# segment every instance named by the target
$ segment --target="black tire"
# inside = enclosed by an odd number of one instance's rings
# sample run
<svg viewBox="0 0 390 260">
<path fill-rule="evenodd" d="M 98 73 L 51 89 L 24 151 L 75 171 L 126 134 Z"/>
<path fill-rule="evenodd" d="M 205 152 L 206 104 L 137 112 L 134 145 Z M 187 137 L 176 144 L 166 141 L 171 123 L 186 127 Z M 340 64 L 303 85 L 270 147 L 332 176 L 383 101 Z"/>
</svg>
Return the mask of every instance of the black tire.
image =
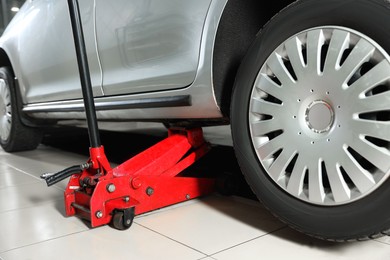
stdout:
<svg viewBox="0 0 390 260">
<path fill-rule="evenodd" d="M 364 240 L 390 234 L 390 188 L 389 172 L 390 166 L 390 102 L 379 102 L 390 99 L 390 58 L 390 22 L 390 3 L 382 0 L 302 0 L 291 4 L 274 17 L 262 30 L 250 48 L 240 67 L 233 92 L 231 108 L 231 123 L 234 149 L 244 176 L 258 198 L 278 217 L 292 227 L 311 236 L 334 241 Z M 356 59 L 361 48 L 354 48 L 367 46 L 367 58 Z M 365 75 L 378 77 L 378 82 L 373 83 Z M 351 74 L 339 75 L 344 69 Z M 309 64 L 312 57 L 316 57 L 313 64 Z M 290 46 L 303 48 L 293 50 Z M 350 64 L 356 65 L 348 70 Z M 310 55 L 312 49 L 316 55 Z"/>
<path fill-rule="evenodd" d="M 29 127 L 23 124 L 20 117 L 16 97 L 16 91 L 14 81 L 11 70 L 7 67 L 1 67 L 0 70 L 0 138 L 0 144 L 3 149 L 8 152 L 15 152 L 35 149 L 38 146 L 42 139 L 42 133 L 40 129 Z"/>
</svg>

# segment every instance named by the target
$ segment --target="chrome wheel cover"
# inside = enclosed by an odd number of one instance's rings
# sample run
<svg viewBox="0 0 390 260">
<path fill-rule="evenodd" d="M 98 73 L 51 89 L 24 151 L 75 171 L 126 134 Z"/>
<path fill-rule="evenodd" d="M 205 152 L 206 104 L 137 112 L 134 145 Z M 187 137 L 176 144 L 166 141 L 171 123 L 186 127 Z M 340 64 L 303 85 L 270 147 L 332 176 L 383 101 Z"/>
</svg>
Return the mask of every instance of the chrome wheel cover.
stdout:
<svg viewBox="0 0 390 260">
<path fill-rule="evenodd" d="M 249 124 L 252 143 L 258 159 L 271 179 L 285 192 L 303 201 L 322 206 L 331 206 L 349 203 L 362 198 L 375 191 L 390 175 L 390 57 L 380 46 L 367 36 L 348 28 L 331 26 L 315 28 L 298 33 L 284 42 L 272 52 L 258 73 L 250 98 L 249 117 Z"/>
<path fill-rule="evenodd" d="M 11 127 L 12 118 L 11 107 L 11 99 L 9 87 L 8 87 L 6 82 L 4 79 L 0 79 L 0 137 L 2 141 L 6 141 L 9 139 Z"/>
</svg>

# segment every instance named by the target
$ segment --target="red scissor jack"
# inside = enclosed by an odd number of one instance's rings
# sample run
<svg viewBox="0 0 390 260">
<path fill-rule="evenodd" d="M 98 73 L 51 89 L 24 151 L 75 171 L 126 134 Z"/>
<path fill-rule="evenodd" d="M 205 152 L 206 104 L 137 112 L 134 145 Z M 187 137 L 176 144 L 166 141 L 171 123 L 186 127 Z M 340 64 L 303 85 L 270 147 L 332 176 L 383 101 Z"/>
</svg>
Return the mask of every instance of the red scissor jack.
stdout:
<svg viewBox="0 0 390 260">
<path fill-rule="evenodd" d="M 77 0 L 68 0 L 70 15 L 72 26 L 81 84 L 91 146 L 89 160 L 84 164 L 70 167 L 54 174 L 44 174 L 40 177 L 46 180 L 47 185 L 50 186 L 70 176 L 70 179 L 64 193 L 66 216 L 76 215 L 91 222 L 92 228 L 110 223 L 116 228 L 122 230 L 131 227 L 134 216 L 140 214 L 177 203 L 212 193 L 215 189 L 216 182 L 214 178 L 200 178 L 184 176 L 182 172 L 207 153 L 210 147 L 203 137 L 202 128 L 186 129 L 169 129 L 167 138 L 159 142 L 153 146 L 116 167 L 112 169 L 100 141 L 91 83 L 79 9 Z"/>
</svg>

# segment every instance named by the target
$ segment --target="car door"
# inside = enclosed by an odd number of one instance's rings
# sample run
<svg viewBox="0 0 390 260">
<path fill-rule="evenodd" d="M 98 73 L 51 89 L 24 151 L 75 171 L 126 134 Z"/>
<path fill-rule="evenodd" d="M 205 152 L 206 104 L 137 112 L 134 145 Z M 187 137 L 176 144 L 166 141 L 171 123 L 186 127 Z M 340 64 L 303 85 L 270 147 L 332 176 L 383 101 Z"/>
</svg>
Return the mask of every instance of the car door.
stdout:
<svg viewBox="0 0 390 260">
<path fill-rule="evenodd" d="M 82 97 L 80 82 L 73 39 L 67 3 L 67 0 L 28 0 L 23 8 L 23 16 L 16 17 L 24 21 L 21 22 L 14 21 L 17 27 L 10 26 L 9 30 L 12 31 L 8 35 L 15 34 L 18 39 L 16 48 L 18 49 L 18 59 L 14 65 L 18 67 L 21 71 L 19 79 L 21 87 L 22 96 L 25 98 L 24 102 L 29 104 L 43 102 L 76 99 Z M 79 1 L 86 45 L 87 49 L 93 89 L 95 96 L 102 96 L 101 85 L 101 72 L 99 68 L 94 33 L 94 0 Z"/>
<path fill-rule="evenodd" d="M 113 1 L 97 0 L 97 19 L 96 23 L 97 33 L 97 44 L 103 71 L 103 86 L 104 94 L 108 96 L 113 95 L 147 92 L 161 90 L 181 88 L 190 85 L 194 80 L 198 62 L 202 31 L 204 22 L 211 0 L 117 0 Z"/>
</svg>

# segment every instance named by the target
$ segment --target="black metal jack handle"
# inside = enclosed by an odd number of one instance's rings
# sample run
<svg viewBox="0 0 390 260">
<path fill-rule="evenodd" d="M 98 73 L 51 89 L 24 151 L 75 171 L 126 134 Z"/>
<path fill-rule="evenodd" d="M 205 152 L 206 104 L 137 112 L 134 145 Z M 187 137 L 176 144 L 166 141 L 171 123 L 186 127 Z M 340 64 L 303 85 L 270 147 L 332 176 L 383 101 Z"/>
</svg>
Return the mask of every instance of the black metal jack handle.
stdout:
<svg viewBox="0 0 390 260">
<path fill-rule="evenodd" d="M 85 44 L 80 13 L 79 9 L 78 0 L 68 0 L 69 11 L 75 47 L 78 66 L 85 110 L 91 148 L 99 148 L 101 145 L 100 140 L 93 94 L 86 49 Z M 57 173 L 46 173 L 41 175 L 40 177 L 45 180 L 48 186 L 50 186 L 74 174 L 81 173 L 84 169 L 88 169 L 91 165 L 87 164 L 77 165 L 69 167 Z"/>
<path fill-rule="evenodd" d="M 91 81 L 86 49 L 79 7 L 78 0 L 68 0 L 69 11 L 73 34 L 76 53 L 77 61 L 79 70 L 81 85 L 88 128 L 90 142 L 91 148 L 97 148 L 101 146 L 98 126 L 93 94 Z"/>
</svg>

